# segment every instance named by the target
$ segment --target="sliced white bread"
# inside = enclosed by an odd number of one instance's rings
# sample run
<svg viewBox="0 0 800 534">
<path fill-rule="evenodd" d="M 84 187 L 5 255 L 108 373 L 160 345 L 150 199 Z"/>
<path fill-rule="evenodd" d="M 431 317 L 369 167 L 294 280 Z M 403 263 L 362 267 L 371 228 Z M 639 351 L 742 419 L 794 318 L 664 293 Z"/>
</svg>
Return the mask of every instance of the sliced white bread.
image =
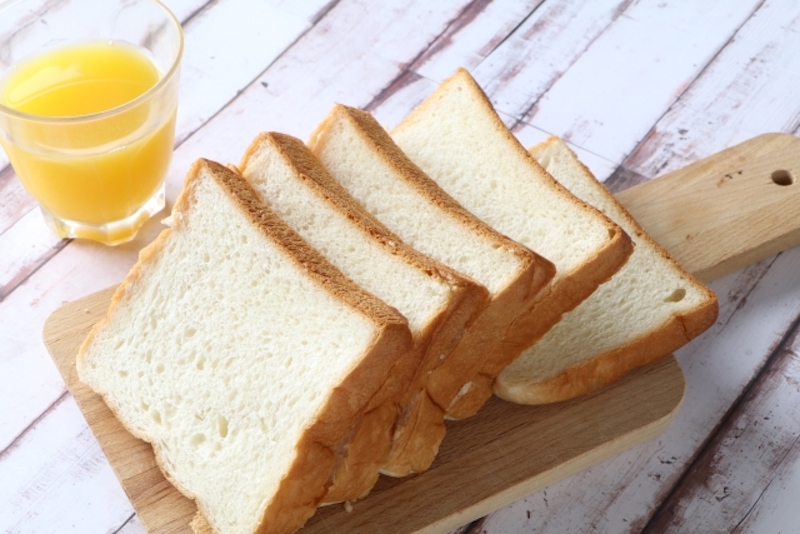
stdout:
<svg viewBox="0 0 800 534">
<path fill-rule="evenodd" d="M 562 140 L 553 137 L 531 149 L 531 153 L 557 180 L 580 198 L 596 207 L 620 225 L 633 239 L 635 247 L 631 258 L 613 277 L 573 310 L 563 316 L 560 322 L 500 374 L 495 383 L 495 390 L 498 396 L 516 403 L 539 404 L 564 400 L 599 390 L 634 368 L 653 362 L 679 348 L 711 326 L 717 318 L 718 306 L 715 294 L 678 265 L 663 248 L 650 238 L 626 210 L 578 159 Z"/>
<path fill-rule="evenodd" d="M 242 172 L 264 201 L 305 239 L 346 275 L 363 287 L 400 311 L 408 320 L 415 344 L 411 353 L 398 361 L 385 388 L 370 402 L 369 409 L 342 451 L 343 455 L 325 502 L 357 499 L 367 494 L 374 484 L 391 445 L 396 421 L 407 418 L 402 409 L 412 396 L 423 412 L 421 418 L 431 423 L 423 437 L 429 448 L 437 448 L 444 434 L 443 410 L 427 400 L 426 381 L 431 371 L 451 358 L 451 352 L 466 328 L 488 303 L 488 291 L 482 286 L 410 247 L 362 208 L 326 171 L 317 159 L 301 141 L 283 134 L 267 133 L 258 136 L 249 147 L 241 163 Z"/>
<path fill-rule="evenodd" d="M 367 210 L 411 246 L 481 283 L 490 290 L 491 303 L 464 333 L 455 352 L 429 375 L 427 388 L 430 397 L 445 410 L 460 396 L 474 387 L 484 386 L 482 393 L 473 391 L 472 398 L 483 402 L 491 396 L 491 380 L 475 382 L 475 376 L 489 357 L 501 368 L 519 353 L 500 344 L 509 326 L 523 314 L 528 313 L 536 296 L 555 274 L 553 265 L 527 248 L 498 233 L 467 211 L 441 189 L 402 153 L 388 134 L 369 113 L 338 104 L 311 136 L 309 145 L 332 176 Z M 428 432 L 423 425 L 409 425 L 399 427 L 394 446 L 384 470 L 388 474 L 408 474 L 412 467 L 429 464 L 432 457 L 422 460 L 420 451 L 405 445 L 414 432 L 424 436 Z M 471 370 L 468 380 L 464 380 L 464 370 Z"/>
<path fill-rule="evenodd" d="M 495 229 L 535 251 L 555 264 L 556 275 L 534 303 L 532 313 L 521 316 L 506 333 L 505 342 L 518 355 L 542 336 L 568 311 L 584 300 L 624 264 L 632 250 L 630 238 L 612 221 L 570 193 L 550 176 L 520 144 L 500 119 L 486 96 L 466 70 L 460 68 L 454 76 L 445 81 L 392 132 L 393 139 L 408 157 L 461 205 Z M 475 401 L 472 391 L 468 391 L 448 408 L 448 416 L 459 418 L 474 414 Z M 505 364 L 488 360 L 477 377 L 487 382 L 472 390 L 479 392 L 491 387 L 491 379 L 499 374 Z"/>
<path fill-rule="evenodd" d="M 83 344 L 77 359 L 78 376 L 101 396 L 132 434 L 152 444 L 158 464 L 175 487 L 194 501 L 208 523 L 217 534 L 290 533 L 302 526 L 325 494 L 335 459 L 334 448 L 388 377 L 395 359 L 409 350 L 412 340 L 404 317 L 340 273 L 260 202 L 243 177 L 220 165 L 202 159 L 194 165 L 173 210 L 171 227 L 141 252 L 139 260 L 114 295 L 107 317 L 95 326 Z"/>
</svg>

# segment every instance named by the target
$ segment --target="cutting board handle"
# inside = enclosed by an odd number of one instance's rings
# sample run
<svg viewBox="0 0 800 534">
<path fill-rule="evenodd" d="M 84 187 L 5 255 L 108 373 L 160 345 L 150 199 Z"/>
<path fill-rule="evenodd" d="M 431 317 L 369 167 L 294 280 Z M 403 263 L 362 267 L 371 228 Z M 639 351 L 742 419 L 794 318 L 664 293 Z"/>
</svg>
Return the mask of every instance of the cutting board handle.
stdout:
<svg viewBox="0 0 800 534">
<path fill-rule="evenodd" d="M 800 244 L 800 139 L 790 134 L 764 134 L 682 168 L 619 193 L 617 197 L 649 234 L 664 247 L 688 270 L 704 281 L 708 282 L 782 251 Z"/>
</svg>

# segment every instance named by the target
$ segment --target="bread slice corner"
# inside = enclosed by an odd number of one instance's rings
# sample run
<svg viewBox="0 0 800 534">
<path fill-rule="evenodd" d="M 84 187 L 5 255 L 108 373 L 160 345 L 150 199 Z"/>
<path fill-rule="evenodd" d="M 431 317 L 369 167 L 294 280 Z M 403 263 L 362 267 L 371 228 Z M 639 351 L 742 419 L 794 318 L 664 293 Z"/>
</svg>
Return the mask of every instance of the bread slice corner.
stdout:
<svg viewBox="0 0 800 534">
<path fill-rule="evenodd" d="M 628 262 L 607 282 L 577 307 L 563 316 L 560 322 L 500 374 L 495 383 L 495 394 L 515 403 L 538 404 L 560 401 L 598 391 L 633 369 L 650 363 L 673 352 L 713 325 L 718 313 L 717 299 L 713 292 L 678 265 L 662 247 L 655 242 L 561 139 L 553 137 L 529 149 L 531 153 L 559 182 L 585 201 L 593 205 L 619 224 L 633 239 L 636 247 Z"/>
<path fill-rule="evenodd" d="M 548 287 L 541 293 L 528 314 L 520 317 L 506 334 L 505 342 L 519 354 L 534 343 L 559 321 L 562 315 L 579 304 L 624 265 L 633 249 L 630 237 L 617 225 L 556 182 L 522 146 L 496 113 L 485 93 L 465 69 L 458 69 L 454 75 L 445 81 L 392 131 L 393 139 L 409 158 L 460 204 L 490 226 L 553 262 L 557 272 Z M 447 413 L 458 418 L 472 399 L 468 390 Z M 486 388 L 502 368 L 489 365 L 480 372 Z"/>
<path fill-rule="evenodd" d="M 351 279 L 401 312 L 408 320 L 415 342 L 413 350 L 398 361 L 384 390 L 370 402 L 370 408 L 348 442 L 343 445 L 341 458 L 325 503 L 362 498 L 376 481 L 383 461 L 397 435 L 398 429 L 408 417 L 409 409 L 425 412 L 424 417 L 433 424 L 420 434 L 427 451 L 437 450 L 444 433 L 443 410 L 427 398 L 426 385 L 431 372 L 451 359 L 455 341 L 462 337 L 465 329 L 487 305 L 488 292 L 485 287 L 412 248 L 357 203 L 345 189 L 331 176 L 308 148 L 300 141 L 284 134 L 264 133 L 254 140 L 242 161 L 243 172 L 265 201 L 309 242 Z M 466 371 L 459 369 L 455 374 L 462 377 Z"/>
<path fill-rule="evenodd" d="M 452 354 L 430 373 L 426 389 L 428 395 L 415 400 L 416 404 L 434 402 L 446 410 L 466 390 L 472 388 L 475 412 L 491 395 L 491 380 L 478 395 L 477 374 L 488 357 L 502 367 L 510 355 L 501 342 L 505 332 L 521 314 L 527 313 L 532 302 L 553 276 L 555 269 L 551 263 L 527 248 L 495 231 L 459 205 L 404 155 L 388 134 L 368 112 L 337 104 L 312 135 L 308 144 L 332 176 L 362 207 L 408 244 L 487 287 L 491 297 L 490 303 L 462 334 Z M 427 468 L 438 448 L 423 445 L 436 423 L 410 406 L 405 413 L 383 472 L 395 476 L 401 476 Z"/>
<path fill-rule="evenodd" d="M 410 350 L 411 338 L 407 322 L 399 313 L 343 276 L 260 202 L 242 176 L 208 159 L 195 162 L 173 210 L 172 223 L 142 254 L 113 297 L 107 316 L 91 330 L 76 359 L 79 378 L 98 393 L 132 434 L 152 444 L 157 462 L 167 478 L 187 497 L 194 499 L 204 519 L 219 534 L 290 533 L 303 525 L 323 497 L 335 460 L 334 448 L 386 380 L 396 356 Z"/>
</svg>

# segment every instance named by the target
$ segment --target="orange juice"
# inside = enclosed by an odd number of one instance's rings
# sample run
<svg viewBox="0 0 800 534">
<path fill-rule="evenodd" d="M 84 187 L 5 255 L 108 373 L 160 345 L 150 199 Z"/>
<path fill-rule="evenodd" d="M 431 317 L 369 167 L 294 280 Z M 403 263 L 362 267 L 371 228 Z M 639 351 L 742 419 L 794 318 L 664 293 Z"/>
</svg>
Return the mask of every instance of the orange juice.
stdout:
<svg viewBox="0 0 800 534">
<path fill-rule="evenodd" d="M 54 50 L 22 62 L 7 75 L 0 90 L 0 102 L 9 108 L 37 117 L 19 127 L 13 142 L 4 141 L 4 147 L 16 172 L 27 189 L 40 203 L 43 208 L 59 219 L 77 221 L 91 225 L 103 225 L 131 217 L 161 188 L 171 157 L 176 111 L 155 109 L 158 104 L 145 98 L 135 100 L 157 84 L 161 75 L 151 60 L 136 48 L 121 43 L 103 42 L 75 45 Z M 143 221 L 131 221 L 131 236 Z M 86 120 L 70 120 L 78 116 Z"/>
</svg>

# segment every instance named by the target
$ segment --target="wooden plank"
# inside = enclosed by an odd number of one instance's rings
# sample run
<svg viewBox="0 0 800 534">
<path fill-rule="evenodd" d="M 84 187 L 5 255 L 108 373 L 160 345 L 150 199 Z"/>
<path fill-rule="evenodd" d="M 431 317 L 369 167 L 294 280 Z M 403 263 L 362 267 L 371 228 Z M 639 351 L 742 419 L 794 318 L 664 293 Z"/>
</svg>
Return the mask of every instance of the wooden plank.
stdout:
<svg viewBox="0 0 800 534">
<path fill-rule="evenodd" d="M 19 181 L 11 166 L 7 164 L 6 159 L 6 165 L 0 169 L 0 198 L 3 198 L 3 208 L 0 212 L 0 237 L 5 232 L 18 220 L 35 207 L 35 203 Z M 0 151 L 4 158 L 5 152 Z M 4 256 L 0 256 L 1 261 Z"/>
<path fill-rule="evenodd" d="M 627 0 L 574 0 L 563 2 L 546 2 L 534 12 L 506 39 L 472 69 L 473 75 L 485 90 L 497 109 L 518 119 L 522 119 L 532 107 L 550 88 L 562 76 L 577 62 L 595 40 L 620 17 L 630 4 Z M 448 76 L 464 58 L 453 58 L 449 50 L 428 61 L 438 68 L 434 70 L 428 65 L 423 65 L 419 72 L 430 77 Z"/>
<path fill-rule="evenodd" d="M 676 490 L 661 507 L 648 526 L 647 532 L 679 532 L 691 525 L 691 531 L 710 532 L 722 525 L 739 525 L 738 531 L 754 532 L 781 531 L 780 522 L 787 531 L 797 528 L 796 493 L 786 493 L 786 482 L 798 485 L 797 472 L 800 468 L 800 444 L 797 431 L 797 423 L 800 412 L 800 389 L 797 382 L 800 372 L 800 338 L 796 324 L 794 331 L 782 346 L 777 349 L 766 367 L 735 406 L 710 445 L 692 465 Z M 781 494 L 794 495 L 791 505 Z"/>
<path fill-rule="evenodd" d="M 67 241 L 60 238 L 56 235 L 43 223 L 40 211 L 34 208 L 18 219 L 14 225 L 6 232 L 0 235 L 0 250 L 3 250 L 3 258 L 0 262 L 0 302 L 4 299 L 21 283 L 41 265 L 66 245 Z"/>
<path fill-rule="evenodd" d="M 48 413 L 49 417 L 43 419 L 10 450 L 6 452 L 0 476 L 4 482 L 0 486 L 0 531 L 5 533 L 66 532 L 75 524 L 82 524 L 85 532 L 103 532 L 108 524 L 122 524 L 133 512 L 132 507 L 103 454 L 90 429 L 86 426 L 84 416 L 71 396 L 65 393 Z M 102 502 L 93 503 L 92 513 L 88 514 L 86 508 L 72 506 L 70 501 L 58 497 L 65 492 L 82 493 L 88 491 L 95 493 L 101 487 L 104 493 Z M 38 509 L 47 509 L 51 513 L 41 514 Z M 48 484 L 42 484 L 41 480 L 48 480 Z"/>
<path fill-rule="evenodd" d="M 513 405 L 493 398 L 476 417 L 448 424 L 448 434 L 432 467 L 424 473 L 403 479 L 383 478 L 368 497 L 357 502 L 351 514 L 338 505 L 322 508 L 302 529 L 307 533 L 347 532 L 442 533 L 479 517 L 519 497 L 657 435 L 666 427 L 683 399 L 682 375 L 673 358 L 665 358 L 653 365 L 638 370 L 597 395 L 565 403 L 535 407 Z M 77 379 L 73 359 L 90 326 L 105 314 L 111 291 L 103 291 L 62 307 L 47 320 L 44 336 L 49 350 L 123 484 L 140 517 L 151 534 L 189 532 L 188 524 L 194 513 L 194 504 L 181 496 L 161 475 L 149 445 L 132 437 L 122 426 L 99 397 Z"/>
<path fill-rule="evenodd" d="M 140 519 L 135 514 L 114 534 L 147 534 L 146 530 Z"/>
<path fill-rule="evenodd" d="M 439 82 L 453 74 L 459 66 L 472 71 L 491 53 L 506 40 L 518 26 L 527 24 L 531 17 L 537 17 L 540 10 L 551 10 L 547 3 L 540 0 L 496 0 L 473 2 L 467 6 L 458 18 L 409 66 L 409 70 L 427 78 Z M 519 66 L 519 59 L 524 54 L 516 54 L 516 62 Z M 562 3 L 554 9 L 564 9 Z"/>
<path fill-rule="evenodd" d="M 319 17 L 325 13 L 329 7 L 338 0 L 304 0 L 302 3 L 295 0 L 269 0 L 272 4 L 281 9 L 300 17 L 309 22 L 313 25 Z"/>
<path fill-rule="evenodd" d="M 178 144 L 196 130 L 221 109 L 255 78 L 309 27 L 307 19 L 273 6 L 262 0 L 229 0 L 217 3 L 195 15 L 185 29 L 185 51 L 181 74 L 178 118 L 176 128 L 176 140 Z M 254 24 L 241 24 L 243 16 L 260 23 Z"/>
<path fill-rule="evenodd" d="M 410 63 L 451 24 L 468 1 L 448 3 L 384 3 L 372 5 L 368 14 L 358 2 L 343 1 L 335 5 L 320 22 L 280 58 L 218 116 L 209 125 L 207 136 L 223 131 L 214 145 L 208 144 L 208 157 L 237 162 L 249 142 L 262 130 L 281 131 L 305 140 L 337 101 L 362 108 L 401 75 L 404 65 Z M 332 43 L 329 36 L 343 36 Z M 199 149 L 192 152 L 197 155 L 204 153 Z M 407 27 L 415 27 L 410 34 Z"/>
<path fill-rule="evenodd" d="M 464 12 L 475 22 L 474 26 L 458 23 L 449 28 L 415 61 L 390 94 L 384 95 L 367 106 L 380 122 L 391 129 L 432 91 L 439 82 L 453 74 L 459 66 L 468 68 L 487 93 L 499 112 L 511 117 L 509 125 L 515 124 L 542 95 L 586 49 L 588 45 L 616 18 L 627 4 L 624 0 L 577 1 L 543 3 L 533 2 L 524 5 L 526 10 L 498 3 L 472 5 Z M 510 9 L 517 25 L 497 19 L 500 7 Z"/>
<path fill-rule="evenodd" d="M 630 33 L 662 32 L 662 41 L 686 42 L 685 30 L 677 31 L 659 18 L 665 9 L 675 11 L 675 7 L 656 7 L 649 5 L 638 8 L 646 13 L 656 12 L 643 21 L 637 20 L 635 30 L 608 30 L 621 34 L 608 38 L 603 32 L 624 13 L 627 18 L 638 16 L 639 11 L 627 12 L 628 2 L 607 1 L 603 2 L 563 2 L 543 5 L 524 21 L 517 29 L 486 57 L 482 57 L 487 51 L 471 50 L 460 46 L 438 49 L 435 45 L 412 66 L 421 77 L 372 109 L 383 124 L 393 126 L 430 91 L 430 87 L 451 73 L 458 64 L 473 66 L 472 72 L 499 111 L 514 118 L 511 124 L 525 117 L 533 106 L 576 62 L 585 61 L 596 68 L 628 69 L 617 73 L 617 84 L 633 87 L 641 98 L 653 96 L 653 92 L 642 87 L 641 77 L 635 76 L 635 65 L 617 58 L 607 50 L 616 48 L 618 40 L 631 39 Z M 599 153 L 596 146 L 590 146 L 576 138 L 572 145 L 588 163 L 597 162 L 592 167 L 602 181 L 617 167 L 610 162 L 621 163 L 627 152 Z M 607 102 L 586 103 L 585 95 L 578 94 L 560 99 L 565 103 L 552 112 L 566 117 L 578 109 L 586 113 L 602 113 L 608 109 Z M 532 125 L 524 124 L 514 129 L 528 146 L 555 131 L 544 127 L 535 119 Z M 624 114 L 623 120 L 634 121 L 643 133 L 665 108 L 654 108 L 652 119 L 642 117 L 640 111 Z M 587 60 L 580 59 L 594 41 L 612 40 Z M 749 13 L 752 5 L 740 2 L 732 9 L 723 10 L 735 22 L 734 12 Z M 687 50 L 683 62 L 704 65 L 704 59 Z M 605 123 L 614 133 L 606 137 L 619 139 L 620 119 Z M 713 39 L 699 25 L 693 27 L 692 38 Z M 653 55 L 638 48 L 630 50 L 640 62 Z M 579 78 L 575 83 L 582 88 L 584 79 L 603 79 L 615 77 L 605 74 L 591 78 Z M 627 101 L 624 95 L 615 96 L 606 92 L 606 97 L 617 102 Z M 694 13 L 684 13 L 677 11 L 670 16 L 695 17 Z M 527 135 L 530 131 L 543 132 L 533 138 Z M 729 27 L 724 39 L 734 30 Z M 629 42 L 647 43 L 646 39 Z M 658 55 L 653 61 L 662 61 Z M 714 54 L 708 52 L 705 59 Z M 458 43 L 467 42 L 459 38 Z"/>
<path fill-rule="evenodd" d="M 392 85 L 376 96 L 363 107 L 368 111 L 389 131 L 399 124 L 405 116 L 435 90 L 438 82 L 421 76 L 411 71 L 407 71 L 394 81 Z"/>
<path fill-rule="evenodd" d="M 580 159 L 583 164 L 587 166 L 595 177 L 602 182 L 606 182 L 614 173 L 619 167 L 621 162 L 612 161 L 605 158 L 572 143 L 567 143 Z M 524 122 L 518 122 L 500 111 L 501 116 L 507 124 L 513 125 L 513 133 L 524 147 L 529 148 L 538 143 L 545 141 L 551 134 L 539 129 Z M 612 192 L 618 192 L 614 189 L 611 189 Z"/>
<path fill-rule="evenodd" d="M 800 447 L 796 441 L 794 445 L 787 453 L 775 470 L 774 475 L 766 485 L 753 506 L 737 526 L 739 532 L 756 534 L 760 532 L 790 532 L 797 527 L 797 504 L 796 497 L 800 492 Z"/>
<path fill-rule="evenodd" d="M 613 161 L 618 161 L 631 152 L 652 126 L 671 106 L 689 83 L 693 81 L 761 2 L 757 0 L 734 2 L 719 0 L 704 3 L 652 0 L 631 3 L 614 21 L 548 90 L 536 103 L 523 120 L 545 131 L 558 135 L 575 144 Z"/>
<path fill-rule="evenodd" d="M 42 325 L 49 314 L 61 305 L 98 289 L 97 284 L 108 286 L 119 282 L 136 259 L 139 250 L 146 242 L 136 242 L 114 250 L 115 262 L 109 260 L 107 247 L 89 242 L 73 243 L 58 254 L 59 262 L 49 261 L 40 268 L 0 304 L 0 333 L 2 340 L 0 355 L 0 386 L 4 394 L 0 399 L 0 452 L 16 439 L 61 396 L 64 390 L 64 383 L 50 360 L 45 348 L 39 341 Z M 95 271 L 90 270 L 87 265 L 96 265 Z M 0 456 L 0 467 L 6 461 Z"/>
<path fill-rule="evenodd" d="M 163 0 L 162 2 L 173 14 L 178 20 L 184 23 L 194 14 L 212 2 L 209 0 Z"/>
<path fill-rule="evenodd" d="M 691 162 L 765 132 L 796 132 L 800 124 L 800 103 L 787 88 L 800 84 L 800 71 L 796 67 L 800 61 L 800 35 L 796 30 L 800 23 L 800 4 L 787 0 L 765 3 L 737 33 L 735 38 L 719 54 L 672 107 L 655 125 L 633 152 L 624 160 L 624 166 L 649 178 L 681 167 Z"/>
</svg>

